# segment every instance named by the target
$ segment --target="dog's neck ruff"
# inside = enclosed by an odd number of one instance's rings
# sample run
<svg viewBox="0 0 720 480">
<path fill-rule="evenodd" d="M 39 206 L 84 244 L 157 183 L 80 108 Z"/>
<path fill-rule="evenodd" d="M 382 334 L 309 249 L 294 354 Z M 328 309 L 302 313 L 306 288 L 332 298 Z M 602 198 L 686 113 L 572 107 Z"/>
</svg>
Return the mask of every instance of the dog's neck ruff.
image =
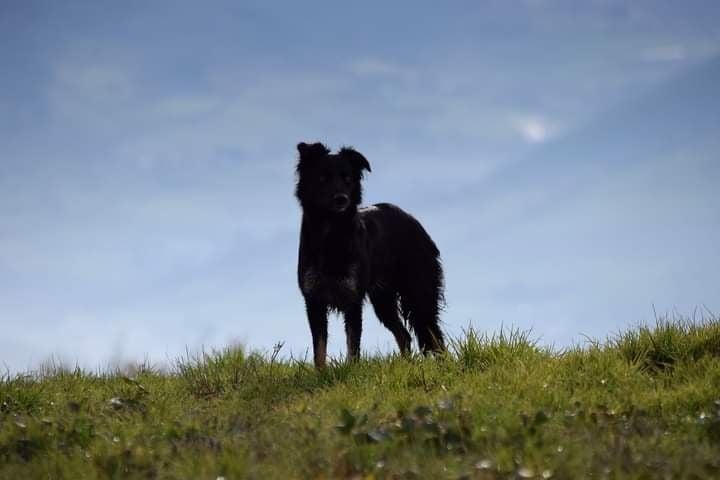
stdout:
<svg viewBox="0 0 720 480">
<path fill-rule="evenodd" d="M 303 215 L 302 227 L 304 236 L 324 242 L 330 239 L 337 241 L 342 241 L 345 236 L 351 241 L 358 228 L 358 213 L 354 206 L 352 209 L 341 213 L 315 212 L 305 212 Z"/>
<path fill-rule="evenodd" d="M 351 221 L 358 213 L 358 206 L 350 204 L 344 211 L 335 211 L 309 206 L 303 206 L 303 219 L 308 220 L 312 223 L 324 222 L 333 223 L 341 223 Z"/>
<path fill-rule="evenodd" d="M 358 214 L 354 212 L 350 214 L 330 216 L 325 215 L 317 217 L 310 215 L 304 214 L 301 235 L 301 254 L 305 272 L 313 271 L 302 280 L 307 288 L 317 284 L 317 278 L 333 278 L 343 286 L 341 290 L 348 292 L 355 292 L 357 288 L 357 281 L 343 283 L 342 278 L 354 278 L 357 273 L 357 265 L 353 266 L 358 260 L 363 236 L 361 222 Z"/>
</svg>

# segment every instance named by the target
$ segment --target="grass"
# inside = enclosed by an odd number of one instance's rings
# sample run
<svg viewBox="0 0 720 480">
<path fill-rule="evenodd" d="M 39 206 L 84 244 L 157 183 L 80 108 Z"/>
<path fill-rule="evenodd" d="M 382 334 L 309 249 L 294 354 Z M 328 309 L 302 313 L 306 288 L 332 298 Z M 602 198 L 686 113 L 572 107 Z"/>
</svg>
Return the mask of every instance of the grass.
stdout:
<svg viewBox="0 0 720 480">
<path fill-rule="evenodd" d="M 587 345 L 559 352 L 539 346 L 526 332 L 505 329 L 491 336 L 470 329 L 452 342 L 448 355 L 434 358 L 369 357 L 352 364 L 334 362 L 322 373 L 303 362 L 278 360 L 278 349 L 266 355 L 234 348 L 182 358 L 168 373 L 141 364 L 131 372 L 92 373 L 49 365 L 35 374 L 7 376 L 0 381 L 0 478 L 358 478 L 559 478 L 720 478 L 720 321 L 713 317 L 697 321 L 679 319 L 658 321 L 654 327 L 639 327 Z"/>
</svg>

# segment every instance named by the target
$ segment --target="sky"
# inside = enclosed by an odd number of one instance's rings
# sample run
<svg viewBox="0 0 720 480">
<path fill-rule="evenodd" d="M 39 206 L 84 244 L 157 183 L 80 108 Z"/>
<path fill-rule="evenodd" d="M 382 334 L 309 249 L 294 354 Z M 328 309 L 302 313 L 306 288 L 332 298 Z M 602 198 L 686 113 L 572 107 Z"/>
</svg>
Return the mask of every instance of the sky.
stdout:
<svg viewBox="0 0 720 480">
<path fill-rule="evenodd" d="M 542 344 L 560 348 L 606 337 L 661 315 L 708 315 L 720 313 L 720 5 L 717 1 L 523 0 L 519 1 L 305 2 L 225 1 L 201 2 L 144 2 L 3 0 L 0 11 L 0 369 L 10 373 L 34 370 L 50 360 L 97 370 L 144 361 L 162 368 L 188 353 L 237 345 L 267 353 L 280 341 L 285 358 L 309 359 L 310 333 L 295 275 L 301 211 L 293 195 L 297 142 L 322 141 L 333 149 L 350 144 L 367 157 L 373 170 L 365 179 L 365 202 L 393 202 L 417 217 L 438 243 L 445 266 L 447 307 L 441 318 L 446 332 L 455 337 L 470 326 L 490 334 L 506 327 L 527 330 Z M 362 348 L 368 354 L 394 351 L 392 336 L 366 307 Z M 345 343 L 341 318 L 330 321 L 330 353 L 341 356 Z"/>
</svg>

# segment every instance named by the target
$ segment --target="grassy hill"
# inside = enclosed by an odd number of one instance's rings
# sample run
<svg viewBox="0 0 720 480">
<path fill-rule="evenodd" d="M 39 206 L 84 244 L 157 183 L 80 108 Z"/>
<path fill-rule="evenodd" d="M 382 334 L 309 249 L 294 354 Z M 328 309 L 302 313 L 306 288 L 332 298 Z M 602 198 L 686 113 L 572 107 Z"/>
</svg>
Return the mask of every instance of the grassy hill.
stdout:
<svg viewBox="0 0 720 480">
<path fill-rule="evenodd" d="M 453 343 L 450 354 L 441 358 L 370 357 L 352 365 L 337 361 L 322 373 L 303 362 L 279 360 L 273 353 L 261 354 L 234 349 L 179 360 L 171 372 L 159 372 L 142 365 L 130 372 L 98 374 L 52 367 L 31 375 L 8 376 L 0 381 L 0 478 L 323 478 L 720 478 L 720 321 L 715 317 L 696 322 L 683 319 L 660 321 L 652 328 L 640 327 L 605 340 L 560 352 L 539 346 L 524 332 L 505 331 L 489 336 L 471 330 Z"/>
</svg>

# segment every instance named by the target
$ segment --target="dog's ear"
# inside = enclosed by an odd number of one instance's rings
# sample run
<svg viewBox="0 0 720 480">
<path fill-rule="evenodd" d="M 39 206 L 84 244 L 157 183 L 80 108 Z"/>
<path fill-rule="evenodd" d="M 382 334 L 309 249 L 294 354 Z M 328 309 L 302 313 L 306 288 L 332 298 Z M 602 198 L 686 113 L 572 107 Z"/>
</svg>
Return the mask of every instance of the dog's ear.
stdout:
<svg viewBox="0 0 720 480">
<path fill-rule="evenodd" d="M 301 161 L 321 157 L 326 155 L 330 153 L 330 150 L 323 144 L 319 142 L 311 144 L 309 144 L 302 142 L 297 145 L 297 149 L 299 153 Z"/>
<path fill-rule="evenodd" d="M 340 150 L 339 155 L 349 159 L 356 170 L 361 173 L 363 169 L 371 173 L 371 168 L 369 163 L 367 159 L 360 153 L 355 150 L 351 147 L 344 147 Z"/>
</svg>

